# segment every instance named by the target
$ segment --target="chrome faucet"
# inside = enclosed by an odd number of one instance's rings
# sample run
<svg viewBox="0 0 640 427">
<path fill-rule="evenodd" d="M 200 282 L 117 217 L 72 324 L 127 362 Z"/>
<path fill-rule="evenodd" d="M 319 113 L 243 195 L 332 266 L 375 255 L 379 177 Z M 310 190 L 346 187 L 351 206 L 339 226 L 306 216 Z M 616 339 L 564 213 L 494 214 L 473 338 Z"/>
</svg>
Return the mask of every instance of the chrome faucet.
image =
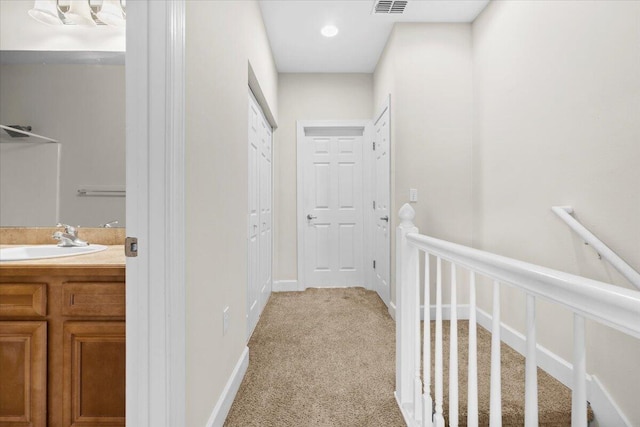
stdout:
<svg viewBox="0 0 640 427">
<path fill-rule="evenodd" d="M 65 231 L 55 231 L 51 237 L 59 241 L 58 246 L 61 247 L 68 247 L 87 246 L 90 244 L 85 241 L 78 238 L 77 233 L 77 228 L 69 225 L 58 223 L 56 227 L 63 227 Z"/>
<path fill-rule="evenodd" d="M 119 222 L 118 220 L 114 220 L 103 224 L 100 224 L 99 227 L 104 228 L 112 228 L 119 224 Z"/>
</svg>

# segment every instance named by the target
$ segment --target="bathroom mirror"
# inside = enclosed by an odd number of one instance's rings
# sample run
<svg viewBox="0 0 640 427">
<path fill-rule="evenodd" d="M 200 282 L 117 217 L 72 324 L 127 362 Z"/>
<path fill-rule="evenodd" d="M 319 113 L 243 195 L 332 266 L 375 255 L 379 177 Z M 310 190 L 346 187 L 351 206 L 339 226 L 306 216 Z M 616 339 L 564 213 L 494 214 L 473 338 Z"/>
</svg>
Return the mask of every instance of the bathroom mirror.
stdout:
<svg viewBox="0 0 640 427">
<path fill-rule="evenodd" d="M 29 131 L 27 136 L 10 135 L 0 127 L 0 226 L 52 227 L 58 222 L 85 227 L 95 227 L 115 221 L 119 227 L 125 227 L 125 60 L 126 28 L 110 25 L 46 25 L 31 16 L 29 12 L 35 7 L 33 1 L 0 1 L 0 126 L 18 125 Z"/>
<path fill-rule="evenodd" d="M 0 226 L 51 226 L 58 222 L 93 227 L 115 221 L 122 227 L 125 221 L 125 80 L 124 53 L 113 55 L 107 60 L 97 58 L 96 54 L 55 55 L 45 52 L 15 52 L 1 51 L 0 56 L 0 124 L 30 126 L 31 132 L 58 141 L 54 142 L 31 136 L 10 136 L 5 129 L 0 129 Z"/>
</svg>

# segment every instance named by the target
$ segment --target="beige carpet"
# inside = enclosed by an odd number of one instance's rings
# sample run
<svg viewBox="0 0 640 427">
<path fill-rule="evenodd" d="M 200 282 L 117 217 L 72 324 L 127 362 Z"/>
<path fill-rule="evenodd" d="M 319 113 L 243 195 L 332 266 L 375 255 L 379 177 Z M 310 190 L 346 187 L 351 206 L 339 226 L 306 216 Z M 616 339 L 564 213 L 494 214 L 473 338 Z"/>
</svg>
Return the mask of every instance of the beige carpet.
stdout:
<svg viewBox="0 0 640 427">
<path fill-rule="evenodd" d="M 273 293 L 250 341 L 250 365 L 224 426 L 263 426 L 267 427 L 306 426 L 392 427 L 405 425 L 394 398 L 395 380 L 395 324 L 389 316 L 386 307 L 375 292 L 359 288 L 341 289 L 309 289 L 304 292 Z M 503 343 L 502 348 L 503 426 L 523 426 L 524 380 L 524 358 Z M 539 369 L 540 403 L 541 409 L 540 426 L 570 426 L 570 390 Z M 478 327 L 480 425 L 488 425 L 490 346 L 490 333 Z M 466 417 L 466 348 L 461 348 L 459 363 L 460 371 L 460 424 L 464 425 Z M 468 336 L 468 322 L 459 322 L 460 338 Z M 448 340 L 448 323 L 444 322 L 444 337 Z M 445 354 L 445 370 L 449 358 Z M 445 414 L 447 398 L 445 393 Z"/>
</svg>

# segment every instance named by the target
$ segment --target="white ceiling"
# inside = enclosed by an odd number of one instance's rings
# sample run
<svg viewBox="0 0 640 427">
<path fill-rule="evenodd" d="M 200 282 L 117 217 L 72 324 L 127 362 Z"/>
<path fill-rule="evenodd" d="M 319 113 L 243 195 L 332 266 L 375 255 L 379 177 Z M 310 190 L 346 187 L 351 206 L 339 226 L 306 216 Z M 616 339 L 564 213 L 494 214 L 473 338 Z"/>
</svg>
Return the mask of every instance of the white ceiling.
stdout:
<svg viewBox="0 0 640 427">
<path fill-rule="evenodd" d="M 278 72 L 358 72 L 369 73 L 373 72 L 395 22 L 472 22 L 486 6 L 490 0 L 409 0 L 403 15 L 372 15 L 374 0 L 261 0 L 260 5 Z M 327 24 L 333 24 L 339 28 L 338 36 L 327 38 L 320 34 L 320 29 Z"/>
</svg>

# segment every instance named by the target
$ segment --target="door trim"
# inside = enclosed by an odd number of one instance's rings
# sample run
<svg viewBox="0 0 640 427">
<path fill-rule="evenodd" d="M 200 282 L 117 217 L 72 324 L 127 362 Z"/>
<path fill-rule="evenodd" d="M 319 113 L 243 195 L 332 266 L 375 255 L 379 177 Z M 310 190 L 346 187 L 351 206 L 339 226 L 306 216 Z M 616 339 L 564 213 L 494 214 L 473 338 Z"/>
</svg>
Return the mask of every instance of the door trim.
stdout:
<svg viewBox="0 0 640 427">
<path fill-rule="evenodd" d="M 304 229 L 303 182 L 303 172 L 300 167 L 303 152 L 301 148 L 305 135 L 305 128 L 364 128 L 363 135 L 363 196 L 364 210 L 366 207 L 366 201 L 370 199 L 370 186 L 367 177 L 367 170 L 366 166 L 367 162 L 365 153 L 367 144 L 371 144 L 371 132 L 372 124 L 371 120 L 298 120 L 296 123 L 297 134 L 296 143 L 296 153 L 297 186 L 296 199 L 297 211 L 296 215 L 297 233 L 297 286 L 299 291 L 303 291 L 307 288 L 306 283 L 306 274 L 304 268 Z M 366 266 L 363 265 L 365 285 L 368 290 L 371 285 L 367 279 Z M 363 232 L 363 245 L 367 248 L 367 239 L 368 233 Z M 363 231 L 367 226 L 367 215 L 363 215 Z M 366 253 L 363 247 L 363 262 L 365 262 Z"/>
<path fill-rule="evenodd" d="M 127 234 L 138 238 L 139 252 L 137 258 L 127 258 L 126 267 L 126 366 L 126 425 L 130 427 L 163 427 L 184 425 L 186 421 L 185 288 L 185 168 L 184 161 L 185 139 L 185 63 L 185 2 L 177 0 L 162 2 L 143 0 L 130 3 L 128 10 L 126 65 L 126 146 L 127 198 L 126 202 Z"/>
</svg>

